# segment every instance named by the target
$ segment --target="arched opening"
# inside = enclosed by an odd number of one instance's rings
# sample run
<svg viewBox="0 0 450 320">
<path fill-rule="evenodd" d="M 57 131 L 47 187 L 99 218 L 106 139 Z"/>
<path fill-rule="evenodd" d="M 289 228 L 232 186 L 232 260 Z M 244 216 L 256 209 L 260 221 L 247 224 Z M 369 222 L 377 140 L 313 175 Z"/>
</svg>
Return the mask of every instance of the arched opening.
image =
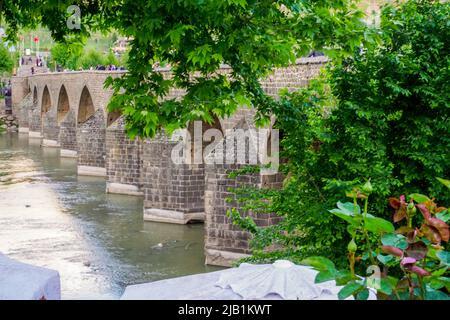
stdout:
<svg viewBox="0 0 450 320">
<path fill-rule="evenodd" d="M 112 111 L 114 112 L 109 112 L 107 116 L 107 127 L 108 127 L 114 123 L 121 115 L 121 112 L 119 111 Z"/>
<path fill-rule="evenodd" d="M 188 135 L 188 145 L 187 162 L 195 164 L 204 162 L 206 157 L 210 157 L 214 156 L 215 149 L 224 138 L 224 131 L 218 117 L 214 116 L 212 124 L 202 121 L 191 121 L 188 125 L 187 131 Z"/>
<path fill-rule="evenodd" d="M 91 95 L 88 90 L 86 86 L 85 86 L 82 91 L 78 110 L 78 117 L 77 121 L 79 125 L 85 122 L 95 114 L 95 110 L 92 99 Z"/>
<path fill-rule="evenodd" d="M 57 112 L 57 119 L 58 125 L 61 123 L 69 111 L 70 110 L 69 101 L 68 95 L 64 85 L 62 85 L 59 95 L 58 99 Z"/>
<path fill-rule="evenodd" d="M 45 86 L 44 89 L 42 97 L 42 106 L 41 110 L 42 114 L 44 114 L 48 112 L 51 108 L 51 99 L 49 91 L 47 86 Z"/>
</svg>

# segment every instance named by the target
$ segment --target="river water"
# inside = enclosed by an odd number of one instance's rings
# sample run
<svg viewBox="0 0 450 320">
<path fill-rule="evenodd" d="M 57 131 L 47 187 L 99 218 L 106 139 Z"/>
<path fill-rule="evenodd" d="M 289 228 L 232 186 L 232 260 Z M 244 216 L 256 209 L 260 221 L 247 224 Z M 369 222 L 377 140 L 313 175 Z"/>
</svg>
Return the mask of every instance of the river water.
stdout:
<svg viewBox="0 0 450 320">
<path fill-rule="evenodd" d="M 202 224 L 181 225 L 147 222 L 143 221 L 143 199 L 139 197 L 105 194 L 105 178 L 76 176 L 76 159 L 60 158 L 58 149 L 40 147 L 40 140 L 28 138 L 26 134 L 0 133 L 0 252 L 20 261 L 54 269 L 60 272 L 63 299 L 118 299 L 127 285 L 191 274 L 218 270 L 204 265 L 203 244 L 204 230 Z"/>
</svg>

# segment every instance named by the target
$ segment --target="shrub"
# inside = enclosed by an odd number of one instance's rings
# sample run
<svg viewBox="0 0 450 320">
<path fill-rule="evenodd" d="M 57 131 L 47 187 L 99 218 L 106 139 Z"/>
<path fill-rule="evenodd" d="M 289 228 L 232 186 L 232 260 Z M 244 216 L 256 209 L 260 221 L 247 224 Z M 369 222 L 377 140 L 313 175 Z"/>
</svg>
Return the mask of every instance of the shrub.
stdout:
<svg viewBox="0 0 450 320">
<path fill-rule="evenodd" d="M 362 50 L 339 65 L 330 68 L 326 74 L 298 92 L 284 95 L 272 111 L 277 119 L 277 126 L 283 133 L 282 154 L 288 161 L 285 167 L 286 179 L 283 189 L 275 192 L 266 190 L 236 191 L 245 210 L 252 210 L 259 213 L 275 212 L 284 217 L 282 224 L 265 229 L 256 228 L 248 219 L 241 219 L 237 209 L 230 213 L 236 223 L 253 232 L 256 259 L 268 259 L 272 256 L 298 258 L 306 255 L 319 254 L 331 258 L 339 265 L 346 263 L 346 258 L 341 255 L 350 239 L 346 231 L 346 226 L 334 217 L 327 214 L 327 209 L 343 198 L 342 194 L 370 178 L 374 187 L 369 208 L 383 218 L 390 216 L 386 199 L 392 194 L 425 192 L 427 196 L 440 199 L 443 205 L 450 205 L 450 196 L 441 184 L 435 184 L 435 176 L 450 176 L 450 147 L 449 86 L 450 82 L 449 25 L 450 4 L 437 1 L 412 0 L 396 6 L 386 6 L 382 13 L 380 44 Z M 284 247 L 284 251 L 264 255 L 263 249 L 276 241 Z"/>
</svg>

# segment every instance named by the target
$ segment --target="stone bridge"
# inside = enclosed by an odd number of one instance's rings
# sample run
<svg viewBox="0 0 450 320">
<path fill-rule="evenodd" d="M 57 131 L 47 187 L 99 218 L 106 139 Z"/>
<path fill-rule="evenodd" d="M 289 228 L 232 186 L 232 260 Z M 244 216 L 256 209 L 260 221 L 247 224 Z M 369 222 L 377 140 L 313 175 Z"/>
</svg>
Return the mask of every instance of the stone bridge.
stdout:
<svg viewBox="0 0 450 320">
<path fill-rule="evenodd" d="M 125 194 L 144 197 L 143 215 L 145 220 L 172 223 L 186 223 L 205 220 L 205 252 L 207 264 L 230 266 L 230 262 L 250 254 L 248 243 L 250 235 L 232 224 L 225 212 L 238 204 L 226 200 L 231 194 L 229 188 L 244 184 L 264 188 L 280 186 L 282 179 L 281 174 L 247 174 L 234 179 L 228 177 L 229 172 L 238 168 L 243 164 L 174 163 L 171 158 L 172 151 L 180 143 L 176 139 L 162 136 L 145 140 L 128 138 L 124 129 L 124 119 L 117 113 L 108 113 L 106 108 L 113 91 L 104 89 L 103 83 L 108 76 L 119 77 L 124 71 L 76 71 L 78 72 L 49 73 L 12 77 L 12 99 L 13 111 L 19 120 L 19 134 L 28 134 L 30 139 L 40 139 L 43 148 L 60 148 L 60 157 L 77 157 L 77 171 L 79 175 L 92 175 L 106 177 L 106 192 Z M 262 83 L 267 93 L 276 96 L 281 88 L 294 89 L 303 86 L 317 74 L 326 61 L 323 57 L 301 59 L 289 68 L 278 69 Z M 253 110 L 244 107 L 229 119 L 217 119 L 213 126 L 204 124 L 201 133 L 212 127 L 222 134 L 229 129 L 246 129 L 253 126 Z M 277 217 L 269 215 L 255 220 L 259 226 L 267 226 L 277 221 Z M 191 124 L 183 131 L 192 133 L 197 129 Z M 183 95 L 181 91 L 170 92 L 171 98 Z M 161 70 L 166 76 L 170 76 L 170 70 Z"/>
</svg>

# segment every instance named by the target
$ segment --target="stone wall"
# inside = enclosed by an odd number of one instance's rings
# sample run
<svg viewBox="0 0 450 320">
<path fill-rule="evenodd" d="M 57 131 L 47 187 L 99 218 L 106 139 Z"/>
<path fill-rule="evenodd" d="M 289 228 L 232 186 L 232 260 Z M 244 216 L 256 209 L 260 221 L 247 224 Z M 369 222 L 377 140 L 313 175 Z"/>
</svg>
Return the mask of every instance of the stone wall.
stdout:
<svg viewBox="0 0 450 320">
<path fill-rule="evenodd" d="M 29 136 L 31 137 L 42 137 L 42 124 L 41 111 L 37 103 L 33 103 L 30 109 L 29 110 L 29 116 L 28 114 L 29 122 L 29 132 L 34 134 Z"/>
<path fill-rule="evenodd" d="M 11 80 L 12 92 L 11 96 L 12 100 L 12 113 L 14 114 L 18 114 L 18 112 L 19 106 L 22 101 L 30 92 L 30 88 L 28 82 L 28 77 L 12 77 Z"/>
<path fill-rule="evenodd" d="M 54 110 L 47 112 L 42 115 L 42 134 L 44 141 L 44 145 L 47 146 L 59 146 L 58 140 L 60 128 L 56 119 L 56 115 L 54 111 Z M 46 145 L 46 140 L 49 141 L 50 145 Z"/>
<path fill-rule="evenodd" d="M 142 177 L 144 193 L 144 220 L 167 222 L 184 224 L 193 221 L 204 221 L 204 166 L 201 164 L 177 164 L 172 161 L 171 156 L 173 148 L 179 143 L 162 136 L 155 139 L 145 141 L 143 145 L 143 156 Z"/>
<path fill-rule="evenodd" d="M 83 175 L 91 175 L 106 176 L 105 160 L 106 156 L 106 146 L 105 141 L 106 135 L 104 114 L 102 110 L 97 110 L 96 113 L 85 122 L 78 125 L 77 132 L 78 166 L 78 174 Z"/>
<path fill-rule="evenodd" d="M 0 115 L 0 127 L 5 130 L 11 132 L 16 132 L 18 129 L 18 120 L 15 116 L 11 115 Z"/>
<path fill-rule="evenodd" d="M 26 132 L 29 128 L 29 111 L 32 107 L 33 103 L 33 99 L 31 91 L 19 104 L 16 110 L 17 110 L 18 122 L 20 128 L 24 128 Z"/>
<path fill-rule="evenodd" d="M 77 138 L 76 115 L 74 110 L 70 110 L 63 120 L 62 120 L 60 124 L 60 128 L 58 140 L 61 148 L 62 156 L 64 156 L 64 151 L 73 151 L 71 152 L 65 154 L 71 154 L 75 156 L 75 154 L 77 151 Z"/>
<path fill-rule="evenodd" d="M 142 167 L 142 144 L 140 139 L 131 140 L 125 133 L 124 122 L 124 118 L 119 118 L 106 129 L 106 148 L 107 152 L 106 161 L 107 183 L 106 191 L 110 193 L 117 193 L 133 195 L 142 195 L 141 169 Z"/>
<path fill-rule="evenodd" d="M 125 185 L 132 194 L 144 194 L 144 217 L 148 220 L 181 223 L 206 219 L 205 230 L 205 251 L 208 264 L 228 265 L 237 258 L 250 253 L 248 242 L 251 235 L 232 225 L 225 212 L 238 204 L 226 202 L 227 198 L 233 195 L 228 188 L 245 185 L 261 188 L 275 188 L 280 186 L 282 178 L 279 174 L 272 175 L 248 174 L 232 180 L 228 176 L 229 172 L 243 166 L 234 164 L 217 164 L 213 165 L 195 164 L 175 164 L 171 158 L 172 150 L 178 145 L 178 141 L 161 136 L 151 140 L 129 140 L 125 134 L 122 120 L 117 121 L 107 128 L 105 119 L 106 107 L 112 92 L 103 88 L 103 83 L 107 76 L 120 76 L 122 72 L 85 71 L 78 72 L 40 74 L 28 77 L 16 77 L 12 78 L 13 90 L 12 98 L 14 110 L 21 102 L 24 109 L 19 114 L 19 122 L 22 127 L 28 125 L 30 131 L 42 132 L 41 110 L 43 89 L 47 86 L 53 103 L 43 119 L 43 128 L 44 138 L 58 140 L 62 150 L 78 152 L 78 173 L 82 174 L 107 176 L 107 192 L 122 192 Z M 291 91 L 307 84 L 310 79 L 316 76 L 326 61 L 324 57 L 298 59 L 296 64 L 287 68 L 279 69 L 262 81 L 262 87 L 270 95 L 277 98 L 280 89 L 287 88 Z M 222 132 L 231 128 L 254 128 L 254 110 L 241 108 L 231 117 L 219 120 Z M 57 119 L 59 98 L 63 84 L 66 91 L 69 109 L 68 114 Z M 257 217 L 258 226 L 269 226 L 279 219 L 273 216 Z M 179 98 L 185 93 L 181 90 L 171 90 L 168 98 Z M 30 103 L 30 91 L 38 92 L 36 103 Z M 170 69 L 161 69 L 165 78 L 170 77 Z M 218 73 L 229 74 L 230 69 L 225 66 Z M 66 114 L 66 107 L 60 109 Z M 243 214 L 252 215 L 252 211 Z M 184 130 L 190 132 L 191 128 Z"/>
</svg>

